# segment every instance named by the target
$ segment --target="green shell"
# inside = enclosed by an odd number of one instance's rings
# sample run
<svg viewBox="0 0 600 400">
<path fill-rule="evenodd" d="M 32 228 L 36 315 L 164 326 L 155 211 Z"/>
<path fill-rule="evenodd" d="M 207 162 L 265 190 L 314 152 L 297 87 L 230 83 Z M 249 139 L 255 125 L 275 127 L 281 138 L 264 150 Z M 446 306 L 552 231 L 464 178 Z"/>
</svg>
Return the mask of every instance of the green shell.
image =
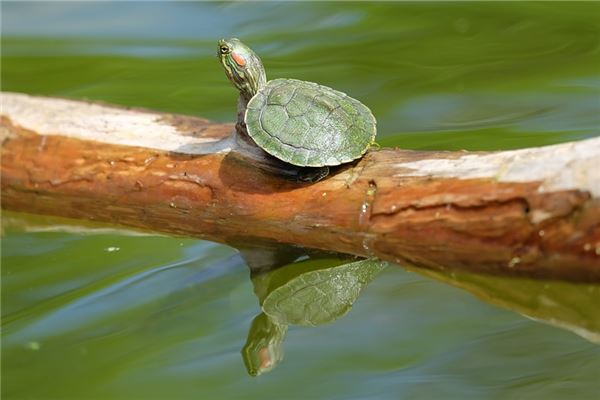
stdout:
<svg viewBox="0 0 600 400">
<path fill-rule="evenodd" d="M 326 268 L 305 272 L 274 289 L 267 295 L 262 304 L 263 312 L 278 324 L 290 324 L 310 326 L 314 326 L 330 322 L 344 315 L 349 312 L 361 291 L 378 273 L 386 267 L 388 263 L 371 258 Z M 294 267 L 300 267 L 296 263 Z"/>
<path fill-rule="evenodd" d="M 249 101 L 245 116 L 248 134 L 259 146 L 273 156 L 293 165 L 314 167 L 339 165 L 361 157 L 373 142 L 376 134 L 376 121 L 372 113 L 365 105 L 341 92 L 315 83 L 291 79 L 276 79 L 269 82 Z"/>
</svg>

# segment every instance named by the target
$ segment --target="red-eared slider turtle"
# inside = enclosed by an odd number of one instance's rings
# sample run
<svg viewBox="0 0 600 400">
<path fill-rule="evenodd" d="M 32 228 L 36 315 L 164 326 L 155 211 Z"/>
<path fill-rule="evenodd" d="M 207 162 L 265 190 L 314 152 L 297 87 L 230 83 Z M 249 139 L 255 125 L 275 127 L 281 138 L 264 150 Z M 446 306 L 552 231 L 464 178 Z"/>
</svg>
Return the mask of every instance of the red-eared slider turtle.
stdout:
<svg viewBox="0 0 600 400">
<path fill-rule="evenodd" d="M 267 82 L 264 68 L 260 59 L 252 50 L 236 38 L 226 40 L 222 39 L 218 44 L 218 56 L 230 81 L 241 92 L 238 104 L 238 130 L 242 134 L 246 134 L 261 148 L 276 158 L 294 166 L 312 168 L 312 173 L 300 174 L 302 180 L 319 180 L 328 174 L 328 167 L 350 162 L 363 156 L 374 140 L 376 133 L 376 121 L 370 109 L 357 100 L 352 98 L 341 92 L 315 83 L 291 79 L 275 79 Z"/>
<path fill-rule="evenodd" d="M 316 326 L 332 322 L 348 313 L 364 288 L 386 267 L 388 263 L 375 259 L 351 260 L 344 256 L 326 255 L 302 260 L 279 266 L 276 260 L 272 265 L 273 270 L 265 270 L 265 264 L 258 270 L 250 266 L 252 282 L 262 310 L 252 322 L 242 354 L 249 375 L 256 376 L 271 370 L 284 358 L 283 344 L 289 325 Z"/>
</svg>

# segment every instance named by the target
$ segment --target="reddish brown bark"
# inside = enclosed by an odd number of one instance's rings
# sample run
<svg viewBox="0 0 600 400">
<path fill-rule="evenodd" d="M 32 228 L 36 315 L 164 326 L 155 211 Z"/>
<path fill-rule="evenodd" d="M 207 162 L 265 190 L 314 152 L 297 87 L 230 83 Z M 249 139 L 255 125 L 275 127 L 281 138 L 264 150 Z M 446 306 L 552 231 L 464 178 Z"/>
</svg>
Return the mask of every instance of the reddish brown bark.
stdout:
<svg viewBox="0 0 600 400">
<path fill-rule="evenodd" d="M 510 183 L 479 179 L 457 179 L 404 176 L 395 166 L 402 161 L 438 157 L 454 158 L 465 153 L 436 153 L 386 149 L 369 153 L 356 164 L 334 170 L 329 178 L 314 184 L 291 182 L 258 167 L 255 162 L 234 151 L 203 155 L 189 155 L 88 141 L 60 136 L 43 136 L 23 130 L 4 117 L 0 125 L 10 133 L 2 146 L 2 207 L 14 210 L 110 222 L 155 231 L 202 238 L 232 244 L 263 241 L 272 241 L 384 259 L 433 269 L 455 269 L 511 275 L 523 275 L 579 281 L 600 281 L 600 202 L 584 191 L 568 190 L 543 193 L 537 190 L 540 182 Z M 231 130 L 231 124 L 212 124 L 205 120 L 179 116 L 166 116 L 186 135 L 225 137 Z"/>
</svg>

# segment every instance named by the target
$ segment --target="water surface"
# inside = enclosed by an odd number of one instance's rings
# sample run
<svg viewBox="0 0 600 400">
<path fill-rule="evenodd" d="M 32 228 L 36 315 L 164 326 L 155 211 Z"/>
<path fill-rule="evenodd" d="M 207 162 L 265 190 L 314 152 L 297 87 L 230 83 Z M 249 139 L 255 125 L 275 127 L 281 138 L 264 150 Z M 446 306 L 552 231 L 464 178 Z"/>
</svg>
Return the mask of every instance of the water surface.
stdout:
<svg viewBox="0 0 600 400">
<path fill-rule="evenodd" d="M 583 286 L 558 291 L 566 298 L 536 297 L 516 312 L 492 304 L 509 307 L 507 299 L 481 301 L 469 293 L 442 282 L 394 266 L 384 269 L 363 291 L 350 312 L 335 322 L 311 328 L 290 325 L 285 342 L 285 359 L 272 371 L 254 379 L 247 374 L 240 353 L 253 317 L 260 311 L 246 264 L 234 248 L 203 241 L 86 228 L 76 230 L 60 221 L 12 215 L 3 219 L 2 254 L 2 397 L 7 399 L 258 398 L 503 398 L 594 398 L 599 391 L 600 347 L 570 331 L 529 319 L 552 299 L 570 311 L 544 315 L 594 330 L 598 323 L 596 287 Z M 237 97 L 214 57 L 217 38 L 236 36 L 251 44 L 264 60 L 269 78 L 290 77 L 318 82 L 349 93 L 371 107 L 378 120 L 380 144 L 419 149 L 496 150 L 550 144 L 596 136 L 600 125 L 600 3 L 184 3 L 2 2 L 2 90 L 102 101 L 232 121 Z M 505 282 L 484 281 L 463 281 L 462 287 L 517 287 Z"/>
</svg>

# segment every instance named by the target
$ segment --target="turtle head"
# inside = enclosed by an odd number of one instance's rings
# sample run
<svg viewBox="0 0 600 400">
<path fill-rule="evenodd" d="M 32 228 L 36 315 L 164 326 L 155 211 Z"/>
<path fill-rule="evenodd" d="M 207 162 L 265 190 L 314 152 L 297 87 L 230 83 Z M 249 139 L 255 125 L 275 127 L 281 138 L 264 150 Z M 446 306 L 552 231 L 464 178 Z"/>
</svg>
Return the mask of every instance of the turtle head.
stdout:
<svg viewBox="0 0 600 400">
<path fill-rule="evenodd" d="M 287 332 L 288 326 L 276 322 L 263 312 L 254 318 L 248 333 L 248 337 L 245 345 L 241 353 L 248 372 L 252 376 L 256 376 L 271 371 L 279 362 L 283 360 L 283 342 Z"/>
<path fill-rule="evenodd" d="M 236 38 L 224 39 L 219 40 L 218 45 L 217 55 L 223 67 L 228 78 L 231 82 L 247 100 L 251 99 L 266 83 L 266 74 L 260 58 L 246 45 Z"/>
</svg>

